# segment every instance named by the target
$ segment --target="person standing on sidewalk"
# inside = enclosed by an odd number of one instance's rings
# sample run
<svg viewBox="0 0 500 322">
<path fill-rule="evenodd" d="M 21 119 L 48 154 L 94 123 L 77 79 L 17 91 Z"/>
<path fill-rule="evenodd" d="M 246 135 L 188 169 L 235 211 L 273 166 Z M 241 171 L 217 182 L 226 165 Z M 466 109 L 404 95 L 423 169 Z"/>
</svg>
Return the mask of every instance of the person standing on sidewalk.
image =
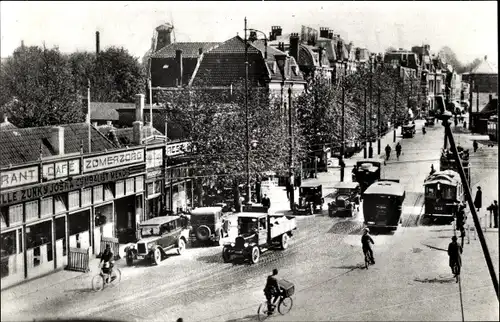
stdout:
<svg viewBox="0 0 500 322">
<path fill-rule="evenodd" d="M 452 238 L 452 242 L 449 244 L 448 249 L 449 261 L 449 265 L 452 270 L 452 274 L 453 274 L 455 278 L 456 276 L 460 275 L 462 247 L 457 243 L 457 238 L 458 237 L 454 236 Z M 456 264 L 457 268 L 455 272 L 454 267 Z"/>
<path fill-rule="evenodd" d="M 271 207 L 271 203 L 270 198 L 266 195 L 268 194 L 264 194 L 264 196 L 261 201 L 262 201 L 262 205 L 266 208 L 269 209 Z"/>
<path fill-rule="evenodd" d="M 478 148 L 478 144 L 476 140 L 473 141 L 473 146 L 474 152 L 476 152 Z"/>
<path fill-rule="evenodd" d="M 399 160 L 399 158 L 401 154 L 402 147 L 400 143 L 401 142 L 398 142 L 395 149 L 396 149 L 397 160 Z"/>
<path fill-rule="evenodd" d="M 474 205 L 477 210 L 478 213 L 478 215 L 482 206 L 482 191 L 480 186 L 478 186 L 477 188 L 476 197 L 475 195 Z"/>
<path fill-rule="evenodd" d="M 493 200 L 495 201 L 487 208 L 485 208 L 493 214 L 494 228 L 498 228 L 498 205 L 497 200 Z M 491 215 L 490 217 L 490 227 L 491 225 Z"/>
</svg>

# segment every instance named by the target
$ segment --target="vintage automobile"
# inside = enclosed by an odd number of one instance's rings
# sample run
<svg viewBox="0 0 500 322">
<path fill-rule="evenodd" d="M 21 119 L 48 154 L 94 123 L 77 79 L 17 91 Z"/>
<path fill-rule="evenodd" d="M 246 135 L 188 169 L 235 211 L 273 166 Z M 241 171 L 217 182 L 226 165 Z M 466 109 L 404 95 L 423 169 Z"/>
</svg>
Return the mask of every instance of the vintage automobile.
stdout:
<svg viewBox="0 0 500 322">
<path fill-rule="evenodd" d="M 193 209 L 190 213 L 191 217 L 190 226 L 191 224 L 190 241 L 204 243 L 219 244 L 221 239 L 228 235 L 229 223 L 228 217 L 224 215 L 222 207 L 201 207 Z"/>
<path fill-rule="evenodd" d="M 329 216 L 349 217 L 353 216 L 353 212 L 355 212 L 360 202 L 360 187 L 359 183 L 355 182 L 338 182 L 334 187 L 336 190 L 334 194 L 334 200 L 328 204 Z"/>
<path fill-rule="evenodd" d="M 385 179 L 374 183 L 365 190 L 363 198 L 363 206 L 364 222 L 368 227 L 373 228 L 396 230 L 402 215 L 402 207 L 405 197 L 405 189 L 399 182 L 399 180 L 391 180 Z"/>
<path fill-rule="evenodd" d="M 413 138 L 413 137 L 416 132 L 415 128 L 415 124 L 407 124 L 402 126 L 402 134 L 403 138 Z"/>
<path fill-rule="evenodd" d="M 325 200 L 322 196 L 322 185 L 318 185 L 308 186 L 304 185 L 299 188 L 299 203 L 295 204 L 294 211 L 294 215 L 311 215 L 319 210 L 320 213 Z"/>
<path fill-rule="evenodd" d="M 243 212 L 238 214 L 238 236 L 233 243 L 226 243 L 223 248 L 222 255 L 224 262 L 230 262 L 233 256 L 247 258 L 253 265 L 259 261 L 261 253 L 273 248 L 279 248 L 284 249 L 288 248 L 289 239 L 293 234 L 293 230 L 297 230 L 296 220 L 294 216 L 277 215 L 268 214 L 267 212 Z"/>
<path fill-rule="evenodd" d="M 381 161 L 374 159 L 364 159 L 356 162 L 356 169 L 353 173 L 355 180 L 352 180 L 360 183 L 361 193 L 362 193 L 373 183 L 377 181 L 381 178 Z"/>
<path fill-rule="evenodd" d="M 183 251 L 189 238 L 189 231 L 188 227 L 189 217 L 182 214 L 182 216 L 164 216 L 152 218 L 141 223 L 139 227 L 141 238 L 136 244 L 131 244 L 125 248 L 126 258 L 127 265 L 132 265 L 134 259 L 143 258 L 151 260 L 152 264 L 158 265 L 167 251 L 176 248 L 179 256 Z"/>
<path fill-rule="evenodd" d="M 459 206 L 461 203 L 465 202 L 463 186 L 459 174 L 452 170 L 447 170 L 443 171 L 438 171 L 426 178 L 424 182 L 425 196 L 424 202 L 425 208 L 425 219 L 435 221 L 439 220 L 449 223 L 453 222 L 455 216 Z"/>
<path fill-rule="evenodd" d="M 430 117 L 426 117 L 425 124 L 425 126 L 434 126 L 435 124 L 435 118 L 433 117 L 428 116 Z"/>
</svg>

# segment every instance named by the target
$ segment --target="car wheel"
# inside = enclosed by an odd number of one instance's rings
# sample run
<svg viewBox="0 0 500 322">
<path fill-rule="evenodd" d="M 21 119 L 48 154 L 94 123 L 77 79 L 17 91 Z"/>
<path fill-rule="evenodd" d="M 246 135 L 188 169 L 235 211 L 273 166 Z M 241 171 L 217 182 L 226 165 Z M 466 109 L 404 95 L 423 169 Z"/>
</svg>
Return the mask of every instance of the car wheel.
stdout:
<svg viewBox="0 0 500 322">
<path fill-rule="evenodd" d="M 260 251 L 258 247 L 256 246 L 255 245 L 252 249 L 250 256 L 250 260 L 252 264 L 257 264 L 260 258 Z"/>
<path fill-rule="evenodd" d="M 205 225 L 201 225 L 203 226 L 199 226 L 196 231 L 196 236 L 198 240 L 203 241 L 207 241 L 209 238 L 211 234 L 211 231 L 209 227 Z"/>
<path fill-rule="evenodd" d="M 288 245 L 289 238 L 288 233 L 287 235 L 286 233 L 282 235 L 281 242 L 281 247 L 283 250 L 287 249 L 289 244 Z"/>
<path fill-rule="evenodd" d="M 224 263 L 226 263 L 230 262 L 230 256 L 229 251 L 228 249 L 224 247 L 222 253 L 222 255 Z"/>
<path fill-rule="evenodd" d="M 162 255 L 160 249 L 158 248 L 157 247 L 154 251 L 152 258 L 152 261 L 154 265 L 159 265 L 162 259 Z"/>
<path fill-rule="evenodd" d="M 178 255 L 181 255 L 182 253 L 185 249 L 186 248 L 186 244 L 183 238 L 180 238 L 178 242 L 178 246 L 177 251 Z"/>
</svg>

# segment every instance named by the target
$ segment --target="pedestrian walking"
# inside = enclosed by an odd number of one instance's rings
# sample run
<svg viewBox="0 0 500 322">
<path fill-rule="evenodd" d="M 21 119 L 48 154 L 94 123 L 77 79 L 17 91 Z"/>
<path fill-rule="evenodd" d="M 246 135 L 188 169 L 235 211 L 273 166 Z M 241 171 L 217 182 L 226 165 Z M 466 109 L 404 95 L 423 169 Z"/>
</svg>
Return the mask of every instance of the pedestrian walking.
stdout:
<svg viewBox="0 0 500 322">
<path fill-rule="evenodd" d="M 386 156 L 386 160 L 389 160 L 391 151 L 392 150 L 389 144 L 387 144 L 387 146 L 385 148 Z"/>
<path fill-rule="evenodd" d="M 397 161 L 398 159 L 399 161 L 399 158 L 401 154 L 402 147 L 399 141 L 396 146 Z"/>
<path fill-rule="evenodd" d="M 475 195 L 474 205 L 478 212 L 478 214 L 482 206 L 482 191 L 480 186 L 478 186 L 477 188 L 476 197 Z"/>
<path fill-rule="evenodd" d="M 268 209 L 271 207 L 271 203 L 270 198 L 266 195 L 268 194 L 264 194 L 264 196 L 261 201 L 262 201 L 262 205 Z"/>
<path fill-rule="evenodd" d="M 452 274 L 456 277 L 460 274 L 461 262 L 462 247 L 457 243 L 457 238 L 458 237 L 454 236 L 452 238 L 452 242 L 449 244 L 448 249 L 449 261 L 449 265 L 452 270 Z M 456 265 L 456 271 L 454 268 Z"/>
<path fill-rule="evenodd" d="M 467 127 L 467 123 L 465 120 L 463 124 L 464 128 L 465 130 Z"/>
<path fill-rule="evenodd" d="M 424 136 L 426 133 L 426 129 L 424 125 L 422 128 L 422 132 Z"/>
<path fill-rule="evenodd" d="M 478 144 L 476 140 L 473 141 L 473 146 L 474 152 L 476 152 L 478 148 Z"/>
<path fill-rule="evenodd" d="M 491 214 L 493 215 L 494 227 L 494 228 L 498 228 L 498 205 L 497 200 L 493 200 L 495 201 L 486 209 L 489 211 L 490 211 L 490 228 L 491 226 Z"/>
</svg>

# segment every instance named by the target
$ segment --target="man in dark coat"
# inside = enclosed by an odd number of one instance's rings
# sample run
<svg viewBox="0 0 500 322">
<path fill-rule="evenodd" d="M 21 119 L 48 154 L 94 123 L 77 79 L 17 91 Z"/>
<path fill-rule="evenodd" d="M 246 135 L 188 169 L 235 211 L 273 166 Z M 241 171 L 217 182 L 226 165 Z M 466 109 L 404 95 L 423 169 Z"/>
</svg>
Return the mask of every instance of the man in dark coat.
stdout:
<svg viewBox="0 0 500 322">
<path fill-rule="evenodd" d="M 452 241 L 449 245 L 448 249 L 449 261 L 449 265 L 452 270 L 452 272 L 454 276 L 455 277 L 460 274 L 461 262 L 461 258 L 462 248 L 457 242 L 457 237 L 453 235 L 452 240 Z M 455 272 L 454 267 L 456 263 L 457 267 L 457 269 Z"/>
<path fill-rule="evenodd" d="M 262 199 L 262 205 L 268 209 L 270 208 L 271 204 L 270 198 L 266 195 L 268 194 L 264 194 L 264 197 Z"/>
<path fill-rule="evenodd" d="M 474 152 L 476 152 L 478 148 L 478 144 L 476 140 L 473 141 L 473 146 Z"/>
<path fill-rule="evenodd" d="M 495 201 L 487 208 L 487 210 L 492 212 L 493 216 L 494 226 L 494 228 L 498 228 L 498 205 L 497 200 L 493 200 Z M 491 224 L 491 218 L 490 220 L 490 226 Z"/>
<path fill-rule="evenodd" d="M 474 202 L 474 206 L 475 206 L 479 214 L 479 212 L 482 206 L 482 193 L 481 188 L 482 187 L 478 186 Z"/>
</svg>

